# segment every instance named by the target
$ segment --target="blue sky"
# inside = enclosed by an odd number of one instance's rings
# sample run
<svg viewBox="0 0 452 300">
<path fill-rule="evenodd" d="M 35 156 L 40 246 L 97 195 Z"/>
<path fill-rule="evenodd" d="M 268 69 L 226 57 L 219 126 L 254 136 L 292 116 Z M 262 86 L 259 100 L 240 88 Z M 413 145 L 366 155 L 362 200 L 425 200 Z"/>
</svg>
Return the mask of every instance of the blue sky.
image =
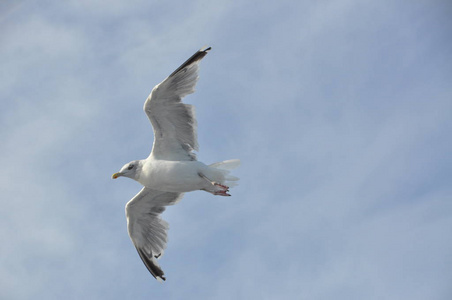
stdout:
<svg viewBox="0 0 452 300">
<path fill-rule="evenodd" d="M 448 1 L 225 1 L 4 1 L 0 3 L 0 81 L 1 163 L 0 256 L 0 299 L 285 299 L 450 299 L 452 295 L 452 157 L 452 4 Z M 154 280 L 143 265 L 127 235 L 124 206 L 142 187 L 132 180 L 111 180 L 110 176 L 128 161 L 148 157 L 152 143 L 152 130 L 141 106 L 152 88 L 204 44 L 213 48 L 202 62 L 197 92 L 184 99 L 197 107 L 199 147 L 198 158 L 206 163 L 240 157 L 243 165 L 233 173 L 241 178 L 240 185 L 232 190 L 232 198 L 216 197 L 204 192 L 188 193 L 179 204 L 166 210 L 162 217 L 170 223 L 168 248 L 160 263 L 168 279 L 163 285 Z"/>
</svg>

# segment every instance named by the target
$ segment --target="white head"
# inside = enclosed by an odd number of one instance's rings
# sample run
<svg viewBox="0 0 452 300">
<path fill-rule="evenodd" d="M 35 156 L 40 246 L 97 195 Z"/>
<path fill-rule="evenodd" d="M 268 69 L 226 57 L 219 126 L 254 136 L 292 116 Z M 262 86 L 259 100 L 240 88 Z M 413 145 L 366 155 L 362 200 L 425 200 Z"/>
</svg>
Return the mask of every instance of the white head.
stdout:
<svg viewBox="0 0 452 300">
<path fill-rule="evenodd" d="M 112 178 L 115 179 L 121 176 L 127 177 L 132 179 L 137 180 L 139 176 L 139 172 L 141 171 L 141 165 L 142 167 L 141 161 L 137 160 L 128 163 L 123 166 L 120 170 L 120 171 L 112 175 Z"/>
</svg>

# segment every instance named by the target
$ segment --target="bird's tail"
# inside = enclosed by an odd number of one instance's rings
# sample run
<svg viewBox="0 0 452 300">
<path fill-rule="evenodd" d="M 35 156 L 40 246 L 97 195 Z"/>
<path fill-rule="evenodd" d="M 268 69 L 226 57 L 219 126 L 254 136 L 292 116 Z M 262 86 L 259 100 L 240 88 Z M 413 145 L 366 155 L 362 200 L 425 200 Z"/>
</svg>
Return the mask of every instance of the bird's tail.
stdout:
<svg viewBox="0 0 452 300">
<path fill-rule="evenodd" d="M 208 166 L 218 170 L 222 173 L 224 177 L 224 181 L 221 183 L 223 183 L 229 187 L 231 187 L 236 186 L 239 179 L 238 177 L 233 176 L 229 174 L 231 170 L 232 170 L 240 166 L 240 160 L 238 159 L 233 159 L 224 161 L 220 162 L 216 162 Z"/>
</svg>

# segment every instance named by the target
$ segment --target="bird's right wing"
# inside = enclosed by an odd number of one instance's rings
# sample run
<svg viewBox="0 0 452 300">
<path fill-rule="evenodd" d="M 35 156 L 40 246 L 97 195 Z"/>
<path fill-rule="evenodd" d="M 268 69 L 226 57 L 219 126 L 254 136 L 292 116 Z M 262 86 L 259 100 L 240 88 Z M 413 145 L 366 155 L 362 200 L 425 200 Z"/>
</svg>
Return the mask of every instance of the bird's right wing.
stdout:
<svg viewBox="0 0 452 300">
<path fill-rule="evenodd" d="M 129 235 L 137 251 L 150 273 L 159 281 L 165 280 L 164 274 L 156 260 L 162 256 L 167 244 L 167 237 L 168 223 L 161 218 L 160 214 L 165 210 L 165 206 L 172 205 L 178 202 L 182 197 L 184 193 L 162 192 L 144 187 L 136 196 L 127 203 L 126 208 L 126 215 Z"/>
</svg>

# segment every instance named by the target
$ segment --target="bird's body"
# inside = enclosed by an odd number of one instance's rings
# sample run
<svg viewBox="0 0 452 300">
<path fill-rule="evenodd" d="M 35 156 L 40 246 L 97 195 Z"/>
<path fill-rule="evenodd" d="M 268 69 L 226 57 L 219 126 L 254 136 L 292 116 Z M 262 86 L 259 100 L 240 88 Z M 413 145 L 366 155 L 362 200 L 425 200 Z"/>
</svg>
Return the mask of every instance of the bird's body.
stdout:
<svg viewBox="0 0 452 300">
<path fill-rule="evenodd" d="M 215 195 L 228 196 L 229 187 L 234 186 L 238 178 L 230 175 L 230 170 L 238 166 L 240 161 L 236 159 L 216 163 L 209 165 L 197 161 L 193 150 L 198 150 L 195 115 L 193 106 L 182 103 L 181 99 L 188 94 L 193 93 L 198 77 L 199 62 L 207 53 L 210 47 L 198 51 L 169 76 L 154 88 L 146 100 L 143 108 L 154 129 L 154 142 L 152 151 L 147 159 L 133 161 L 123 166 L 118 173 L 113 174 L 113 179 L 121 176 L 128 177 L 137 181 L 143 185 L 142 190 L 131 200 L 126 204 L 126 213 L 129 235 L 140 256 L 150 273 L 158 280 L 165 280 L 164 274 L 157 262 L 166 247 L 168 225 L 160 216 L 166 206 L 175 204 L 182 198 L 183 193 L 198 190 L 203 190 Z"/>
<path fill-rule="evenodd" d="M 143 162 L 141 173 L 137 180 L 139 182 L 144 186 L 149 188 L 173 192 L 183 193 L 198 190 L 215 191 L 214 186 L 198 174 L 201 174 L 215 182 L 222 184 L 227 184 L 227 179 L 233 179 L 230 175 L 226 177 L 223 170 L 210 166 L 208 166 L 199 161 L 177 161 L 159 160 L 151 158 L 141 161 Z"/>
<path fill-rule="evenodd" d="M 199 172 L 207 172 L 207 166 L 201 162 L 197 161 L 171 161 L 150 159 L 144 163 L 143 170 L 138 181 L 144 186 L 156 189 L 161 189 L 165 191 L 182 193 L 197 190 L 201 190 L 207 183 L 203 178 L 198 175 Z"/>
</svg>

